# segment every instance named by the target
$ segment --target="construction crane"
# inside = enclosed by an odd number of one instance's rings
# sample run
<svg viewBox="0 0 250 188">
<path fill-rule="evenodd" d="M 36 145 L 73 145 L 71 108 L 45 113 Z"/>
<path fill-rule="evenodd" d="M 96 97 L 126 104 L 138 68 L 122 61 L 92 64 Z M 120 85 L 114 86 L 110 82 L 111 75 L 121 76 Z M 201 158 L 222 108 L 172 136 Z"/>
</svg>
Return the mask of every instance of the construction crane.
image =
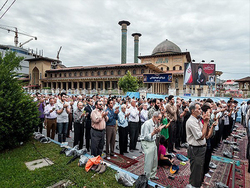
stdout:
<svg viewBox="0 0 250 188">
<path fill-rule="evenodd" d="M 17 48 L 18 46 L 18 35 L 23 35 L 31 37 L 33 37 L 27 41 L 23 43 L 21 43 L 20 42 L 19 47 L 21 47 L 25 44 L 29 42 L 34 39 L 37 40 L 37 37 L 24 33 L 20 32 L 19 33 L 16 27 L 13 27 L 16 29 L 14 30 L 0 26 L 0 29 L 3 29 L 8 31 L 9 32 L 14 32 L 15 34 L 14 39 L 14 43 Z"/>
</svg>

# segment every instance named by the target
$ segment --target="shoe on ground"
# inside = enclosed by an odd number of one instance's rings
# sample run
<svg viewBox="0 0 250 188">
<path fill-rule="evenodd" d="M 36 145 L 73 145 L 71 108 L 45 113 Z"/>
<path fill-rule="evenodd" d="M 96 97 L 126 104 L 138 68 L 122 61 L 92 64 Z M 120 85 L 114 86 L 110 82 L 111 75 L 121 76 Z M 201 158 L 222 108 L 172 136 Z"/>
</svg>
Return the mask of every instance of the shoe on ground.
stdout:
<svg viewBox="0 0 250 188">
<path fill-rule="evenodd" d="M 159 177 L 155 176 L 150 178 L 152 180 L 159 180 Z"/>
<path fill-rule="evenodd" d="M 217 165 L 215 163 L 211 162 L 210 161 L 209 166 L 210 168 L 215 169 L 217 168 Z"/>
<path fill-rule="evenodd" d="M 136 148 L 133 150 L 137 151 L 140 150 Z"/>
<path fill-rule="evenodd" d="M 111 159 L 108 155 L 107 159 L 110 160 Z"/>
<path fill-rule="evenodd" d="M 128 151 L 124 151 L 124 153 L 130 153 Z"/>
<path fill-rule="evenodd" d="M 102 164 L 100 171 L 97 173 L 101 174 L 105 172 L 107 168 L 107 166 L 105 162 L 104 164 Z"/>
<path fill-rule="evenodd" d="M 214 173 L 214 170 L 209 169 L 209 172 Z"/>
<path fill-rule="evenodd" d="M 207 173 L 204 175 L 209 178 L 211 178 L 211 175 Z"/>
<path fill-rule="evenodd" d="M 131 149 L 130 152 L 131 152 L 135 151 Z"/>
<path fill-rule="evenodd" d="M 95 171 L 95 172 L 99 172 L 102 166 L 102 163 L 99 163 Z"/>
<path fill-rule="evenodd" d="M 110 156 L 114 157 L 118 157 L 117 156 L 116 154 L 110 154 Z"/>
</svg>

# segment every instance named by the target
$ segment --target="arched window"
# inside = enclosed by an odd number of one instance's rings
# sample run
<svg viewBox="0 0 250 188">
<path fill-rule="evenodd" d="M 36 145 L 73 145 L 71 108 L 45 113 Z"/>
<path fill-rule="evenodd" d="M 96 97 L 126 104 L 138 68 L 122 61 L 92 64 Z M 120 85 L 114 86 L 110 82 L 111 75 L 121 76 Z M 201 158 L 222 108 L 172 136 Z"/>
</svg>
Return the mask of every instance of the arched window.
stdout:
<svg viewBox="0 0 250 188">
<path fill-rule="evenodd" d="M 88 72 L 86 70 L 85 75 L 86 76 L 88 76 Z"/>
<path fill-rule="evenodd" d="M 169 67 L 167 67 L 167 71 L 169 71 Z"/>
<path fill-rule="evenodd" d="M 99 72 L 98 70 L 97 75 L 100 76 L 100 71 Z"/>
<path fill-rule="evenodd" d="M 69 77 L 71 77 L 71 75 L 73 74 L 69 73 Z"/>
<path fill-rule="evenodd" d="M 57 77 L 57 74 L 55 72 L 54 77 Z"/>
<path fill-rule="evenodd" d="M 51 79 L 52 78 L 52 74 L 50 74 Z"/>
<path fill-rule="evenodd" d="M 163 67 L 161 67 L 162 72 L 163 71 Z"/>
<path fill-rule="evenodd" d="M 121 70 L 118 70 L 118 75 L 121 75 Z"/>
<path fill-rule="evenodd" d="M 63 75 L 60 73 L 59 76 L 60 77 Z"/>
<path fill-rule="evenodd" d="M 144 69 L 141 69 L 141 74 L 144 74 Z"/>
<path fill-rule="evenodd" d="M 94 71 L 92 71 L 91 74 L 91 76 L 94 76 Z"/>
<path fill-rule="evenodd" d="M 107 71 L 104 71 L 104 75 L 107 75 Z"/>
<path fill-rule="evenodd" d="M 74 72 L 74 76 L 77 76 L 77 74 L 78 73 Z"/>
<path fill-rule="evenodd" d="M 112 75 L 114 75 L 114 71 L 112 69 L 111 74 Z"/>
<path fill-rule="evenodd" d="M 182 66 L 181 67 L 180 65 L 179 70 L 182 70 Z"/>
<path fill-rule="evenodd" d="M 80 76 L 84 75 L 82 74 L 84 73 L 80 72 Z"/>
<path fill-rule="evenodd" d="M 173 70 L 176 70 L 176 67 L 174 65 Z"/>
<path fill-rule="evenodd" d="M 136 70 L 134 68 L 133 73 L 134 74 L 136 74 Z"/>
<path fill-rule="evenodd" d="M 67 77 L 67 75 L 68 74 L 64 73 L 64 77 Z"/>
</svg>

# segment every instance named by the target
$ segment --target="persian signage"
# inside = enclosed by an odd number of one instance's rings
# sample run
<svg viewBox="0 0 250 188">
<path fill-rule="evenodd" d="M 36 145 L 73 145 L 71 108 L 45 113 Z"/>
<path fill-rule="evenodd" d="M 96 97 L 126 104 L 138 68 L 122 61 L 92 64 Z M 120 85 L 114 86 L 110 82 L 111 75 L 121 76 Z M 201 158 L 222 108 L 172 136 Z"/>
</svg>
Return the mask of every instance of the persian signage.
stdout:
<svg viewBox="0 0 250 188">
<path fill-rule="evenodd" d="M 173 79 L 172 73 L 163 73 L 159 74 L 143 74 L 143 79 L 144 77 L 143 82 L 146 83 L 172 83 L 172 79 Z"/>
</svg>

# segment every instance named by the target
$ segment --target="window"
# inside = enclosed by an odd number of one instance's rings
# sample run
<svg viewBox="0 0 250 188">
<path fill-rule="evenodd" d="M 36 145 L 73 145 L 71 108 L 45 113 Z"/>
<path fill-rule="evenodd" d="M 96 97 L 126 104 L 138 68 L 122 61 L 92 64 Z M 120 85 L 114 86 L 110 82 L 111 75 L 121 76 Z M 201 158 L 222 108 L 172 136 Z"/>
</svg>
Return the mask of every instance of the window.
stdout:
<svg viewBox="0 0 250 188">
<path fill-rule="evenodd" d="M 80 72 L 80 76 L 84 75 L 82 74 L 84 73 Z"/>
<path fill-rule="evenodd" d="M 47 73 L 45 73 L 45 77 L 47 77 Z"/>
<path fill-rule="evenodd" d="M 180 65 L 179 70 L 182 70 L 182 66 L 181 67 Z"/>
<path fill-rule="evenodd" d="M 67 75 L 68 74 L 64 73 L 64 77 L 67 77 Z"/>
<path fill-rule="evenodd" d="M 60 73 L 59 76 L 60 77 L 63 75 Z"/>
<path fill-rule="evenodd" d="M 57 77 L 57 74 L 55 72 L 54 76 Z"/>
<path fill-rule="evenodd" d="M 134 68 L 133 73 L 134 74 L 136 74 L 136 70 Z"/>
<path fill-rule="evenodd" d="M 167 71 L 169 71 L 169 67 L 167 67 Z"/>
<path fill-rule="evenodd" d="M 42 73 L 40 73 L 40 79 L 42 79 Z"/>
<path fill-rule="evenodd" d="M 112 69 L 111 74 L 112 75 L 114 75 L 114 71 Z"/>
<path fill-rule="evenodd" d="M 161 67 L 162 72 L 163 71 L 163 67 Z"/>
<path fill-rule="evenodd" d="M 144 74 L 144 69 L 141 69 L 141 74 Z"/>
<path fill-rule="evenodd" d="M 85 72 L 85 76 L 88 76 L 88 72 Z"/>
<path fill-rule="evenodd" d="M 77 76 L 77 74 L 78 73 L 74 72 L 74 76 Z"/>
<path fill-rule="evenodd" d="M 51 79 L 52 78 L 52 74 L 50 74 Z"/>
<path fill-rule="evenodd" d="M 176 70 L 176 67 L 173 67 L 173 70 Z"/>
<path fill-rule="evenodd" d="M 99 72 L 98 70 L 97 75 L 100 76 L 100 71 Z"/>
<path fill-rule="evenodd" d="M 121 75 L 121 70 L 118 70 L 118 75 Z"/>
<path fill-rule="evenodd" d="M 104 71 L 104 75 L 107 75 L 107 71 Z"/>
<path fill-rule="evenodd" d="M 125 74 L 127 74 L 128 70 L 127 71 L 126 69 Z"/>
<path fill-rule="evenodd" d="M 91 74 L 91 76 L 94 76 L 94 71 L 92 71 Z"/>
<path fill-rule="evenodd" d="M 73 74 L 69 73 L 69 77 L 71 77 L 71 75 Z"/>
</svg>

